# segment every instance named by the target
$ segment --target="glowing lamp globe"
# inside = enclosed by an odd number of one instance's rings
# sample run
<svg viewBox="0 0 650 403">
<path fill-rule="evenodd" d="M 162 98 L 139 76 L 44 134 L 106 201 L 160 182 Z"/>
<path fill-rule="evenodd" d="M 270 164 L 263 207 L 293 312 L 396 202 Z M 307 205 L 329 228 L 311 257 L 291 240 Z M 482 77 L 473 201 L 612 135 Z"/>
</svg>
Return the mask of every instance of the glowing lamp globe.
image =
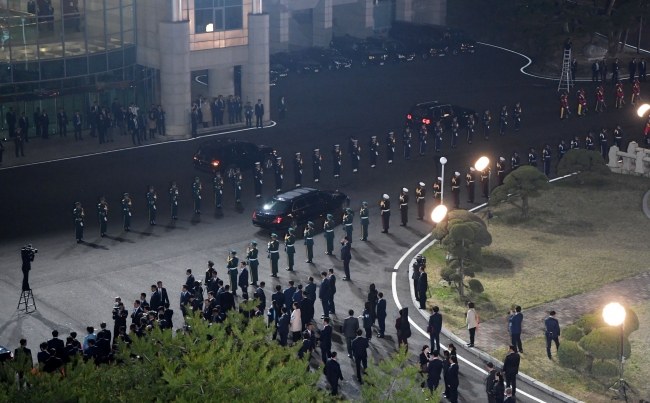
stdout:
<svg viewBox="0 0 650 403">
<path fill-rule="evenodd" d="M 637 112 L 639 117 L 644 117 L 650 110 L 650 104 L 644 104 L 640 106 Z"/>
<path fill-rule="evenodd" d="M 476 163 L 475 165 L 475 169 L 478 171 L 484 171 L 485 169 L 489 164 L 489 160 L 487 157 L 483 156 L 484 157 L 479 158 Z"/>
<path fill-rule="evenodd" d="M 440 159 L 440 163 L 443 165 L 445 165 L 447 161 L 448 160 L 444 157 L 441 157 Z"/>
<path fill-rule="evenodd" d="M 440 223 L 445 217 L 447 213 L 447 208 L 443 205 L 438 205 L 433 211 L 431 215 L 432 220 L 436 223 Z"/>
<path fill-rule="evenodd" d="M 626 315 L 625 308 L 618 303 L 614 302 L 605 306 L 603 310 L 603 316 L 604 320 L 608 325 L 613 326 L 620 326 L 624 322 Z"/>
</svg>

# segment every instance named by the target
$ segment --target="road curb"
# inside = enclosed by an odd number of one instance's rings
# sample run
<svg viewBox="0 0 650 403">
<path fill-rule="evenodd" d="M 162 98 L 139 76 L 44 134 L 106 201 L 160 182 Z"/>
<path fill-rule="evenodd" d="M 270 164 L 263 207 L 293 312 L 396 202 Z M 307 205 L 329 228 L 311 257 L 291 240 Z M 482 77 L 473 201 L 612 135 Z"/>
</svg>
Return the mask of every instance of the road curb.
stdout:
<svg viewBox="0 0 650 403">
<path fill-rule="evenodd" d="M 648 201 L 650 198 L 650 190 L 648 191 L 647 191 L 643 197 L 642 204 L 643 211 L 648 218 L 650 218 L 650 209 L 648 206 Z"/>
</svg>

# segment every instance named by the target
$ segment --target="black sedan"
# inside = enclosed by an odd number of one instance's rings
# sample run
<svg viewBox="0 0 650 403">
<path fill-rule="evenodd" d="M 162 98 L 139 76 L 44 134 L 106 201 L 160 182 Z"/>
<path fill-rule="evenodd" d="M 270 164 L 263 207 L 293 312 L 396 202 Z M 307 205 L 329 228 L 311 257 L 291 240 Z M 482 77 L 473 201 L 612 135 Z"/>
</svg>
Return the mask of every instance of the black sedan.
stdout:
<svg viewBox="0 0 650 403">
<path fill-rule="evenodd" d="M 321 64 L 313 60 L 304 54 L 297 52 L 280 52 L 271 56 L 271 63 L 276 64 L 280 64 L 297 73 L 297 74 L 308 73 L 317 73 L 323 70 Z"/>
<path fill-rule="evenodd" d="M 288 75 L 289 71 L 286 67 L 281 64 L 277 63 L 270 63 L 270 70 L 271 74 L 276 76 L 277 77 L 285 77 Z"/>
<path fill-rule="evenodd" d="M 322 65 L 327 67 L 330 70 L 340 70 L 352 67 L 352 60 L 342 55 L 338 50 L 319 47 L 313 47 L 305 50 L 305 54 Z"/>
<path fill-rule="evenodd" d="M 239 167 L 242 171 L 253 169 L 256 162 L 260 162 L 265 169 L 271 169 L 275 162 L 276 156 L 276 152 L 273 148 L 248 142 L 232 140 L 233 139 L 216 139 L 201 144 L 193 158 L 193 166 L 200 171 L 214 173 L 218 171 L 228 177 L 232 177 L 235 173 L 235 169 Z"/>
<path fill-rule="evenodd" d="M 330 47 L 339 50 L 344 55 L 349 58 L 354 62 L 364 67 L 370 64 L 384 65 L 388 57 L 386 53 L 369 42 L 357 39 L 346 35 L 347 36 L 334 37 L 330 43 Z"/>
<path fill-rule="evenodd" d="M 384 51 L 388 56 L 388 61 L 399 62 L 411 61 L 415 60 L 415 53 L 412 49 L 408 48 L 401 42 L 391 38 L 375 37 L 370 37 L 366 40 Z"/>
<path fill-rule="evenodd" d="M 407 124 L 419 128 L 423 123 L 427 125 L 430 133 L 438 120 L 444 128 L 449 128 L 453 118 L 456 117 L 460 127 L 465 127 L 467 122 L 467 116 L 476 114 L 474 110 L 436 101 L 421 103 L 412 106 L 407 116 Z"/>
<path fill-rule="evenodd" d="M 310 221 L 315 222 L 315 230 L 322 229 L 322 224 L 327 214 L 333 214 L 336 218 L 340 218 L 345 210 L 349 205 L 349 199 L 344 193 L 338 192 L 323 191 L 312 188 L 297 188 L 274 196 L 259 209 L 254 212 L 252 216 L 253 225 L 270 230 L 284 231 L 290 227 L 295 229 L 296 236 L 301 236 L 305 225 Z"/>
</svg>

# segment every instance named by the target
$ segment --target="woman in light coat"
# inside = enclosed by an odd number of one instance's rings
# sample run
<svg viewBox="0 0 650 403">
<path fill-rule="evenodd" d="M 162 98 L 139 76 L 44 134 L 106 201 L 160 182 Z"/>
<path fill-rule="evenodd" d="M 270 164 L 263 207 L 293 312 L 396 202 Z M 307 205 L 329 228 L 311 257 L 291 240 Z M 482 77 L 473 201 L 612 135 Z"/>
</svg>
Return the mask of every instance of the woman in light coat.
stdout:
<svg viewBox="0 0 650 403">
<path fill-rule="evenodd" d="M 475 310 L 475 306 L 473 302 L 468 302 L 468 310 L 466 316 L 466 322 L 470 338 L 470 342 L 466 345 L 469 347 L 474 347 L 475 335 L 476 331 L 478 327 L 479 319 L 477 312 Z"/>
<path fill-rule="evenodd" d="M 212 120 L 212 115 L 209 102 L 203 102 L 201 106 L 202 118 L 203 128 L 207 128 L 209 124 Z"/>
<path fill-rule="evenodd" d="M 292 339 L 295 344 L 301 339 L 302 326 L 301 317 L 301 312 L 299 306 L 297 302 L 293 302 L 293 310 L 291 315 L 290 324 L 290 329 L 292 333 Z"/>
</svg>

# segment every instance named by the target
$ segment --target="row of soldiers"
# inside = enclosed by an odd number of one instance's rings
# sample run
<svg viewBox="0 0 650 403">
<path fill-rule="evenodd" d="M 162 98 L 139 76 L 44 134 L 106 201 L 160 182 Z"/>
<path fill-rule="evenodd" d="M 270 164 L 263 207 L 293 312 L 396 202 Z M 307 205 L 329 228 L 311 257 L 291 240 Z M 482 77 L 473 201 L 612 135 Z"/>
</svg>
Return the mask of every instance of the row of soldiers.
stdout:
<svg viewBox="0 0 650 403">
<path fill-rule="evenodd" d="M 577 116 L 582 117 L 588 113 L 588 105 L 584 89 L 580 88 L 576 93 L 577 105 Z M 595 96 L 595 112 L 600 115 L 607 106 L 605 103 L 605 95 L 603 85 L 596 87 Z M 625 93 L 622 81 L 617 81 L 614 91 L 615 95 L 615 107 L 620 110 L 625 104 Z M 568 97 L 568 95 L 565 91 L 560 97 L 560 119 L 567 119 L 571 113 Z M 632 84 L 630 102 L 633 106 L 642 101 L 641 94 L 641 89 L 639 80 L 635 79 Z"/>
</svg>

